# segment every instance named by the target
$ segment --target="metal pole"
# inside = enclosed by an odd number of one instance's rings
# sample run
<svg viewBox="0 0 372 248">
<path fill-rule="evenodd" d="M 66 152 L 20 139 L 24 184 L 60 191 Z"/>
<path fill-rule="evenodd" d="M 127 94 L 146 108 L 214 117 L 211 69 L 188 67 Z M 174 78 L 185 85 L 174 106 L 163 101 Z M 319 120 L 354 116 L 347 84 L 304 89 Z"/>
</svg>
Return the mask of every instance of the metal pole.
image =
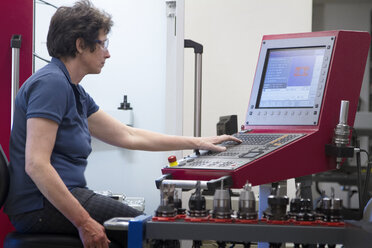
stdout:
<svg viewBox="0 0 372 248">
<path fill-rule="evenodd" d="M 15 99 L 19 89 L 19 77 L 20 57 L 21 37 L 21 35 L 13 35 L 11 39 L 12 57 L 12 70 L 11 79 L 12 83 L 11 88 L 11 129 L 12 127 L 13 121 L 13 117 L 15 106 Z"/>
<path fill-rule="evenodd" d="M 200 53 L 196 53 L 195 56 L 195 82 L 194 109 L 194 136 L 197 137 L 201 137 L 201 113 L 202 93 L 202 54 Z"/>
<path fill-rule="evenodd" d="M 195 73 L 194 104 L 194 136 L 197 137 L 201 137 L 201 108 L 202 86 L 202 60 L 203 46 L 200 44 L 191 40 L 185 40 L 184 43 L 184 47 L 187 48 L 192 48 L 194 49 L 195 57 Z"/>
</svg>

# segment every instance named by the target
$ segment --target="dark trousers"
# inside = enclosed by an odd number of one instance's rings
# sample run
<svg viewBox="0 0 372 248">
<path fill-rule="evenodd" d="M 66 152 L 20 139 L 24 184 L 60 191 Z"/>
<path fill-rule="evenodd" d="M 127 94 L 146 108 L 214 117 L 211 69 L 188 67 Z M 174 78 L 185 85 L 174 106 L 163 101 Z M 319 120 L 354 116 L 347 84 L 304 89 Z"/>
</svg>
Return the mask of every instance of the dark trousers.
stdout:
<svg viewBox="0 0 372 248">
<path fill-rule="evenodd" d="M 65 234 L 78 235 L 78 232 L 75 226 L 49 202 L 45 198 L 44 203 L 44 208 L 39 210 L 33 211 L 12 216 L 9 217 L 12 223 L 18 232 L 25 233 L 42 233 Z M 101 224 L 107 220 L 116 217 L 134 217 L 140 215 L 141 212 L 122 203 L 108 197 L 102 195 L 96 194 L 91 190 L 83 188 L 76 188 L 70 191 L 74 196 L 87 211 L 91 217 Z M 126 237 L 126 233 L 122 232 L 112 232 L 108 230 L 107 235 L 110 240 L 122 246 L 120 247 L 126 247 L 127 238 Z"/>
</svg>

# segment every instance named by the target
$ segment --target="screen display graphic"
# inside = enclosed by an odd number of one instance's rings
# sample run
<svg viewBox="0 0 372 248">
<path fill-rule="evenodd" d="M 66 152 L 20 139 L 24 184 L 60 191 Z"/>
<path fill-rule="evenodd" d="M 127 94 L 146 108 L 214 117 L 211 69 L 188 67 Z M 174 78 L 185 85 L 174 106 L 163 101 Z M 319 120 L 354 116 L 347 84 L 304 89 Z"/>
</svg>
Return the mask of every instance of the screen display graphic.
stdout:
<svg viewBox="0 0 372 248">
<path fill-rule="evenodd" d="M 325 51 L 325 47 L 320 47 L 300 48 L 278 49 L 269 49 L 266 59 L 256 106 L 258 108 L 313 108 L 314 102 L 316 96 L 319 79 L 321 72 Z"/>
</svg>

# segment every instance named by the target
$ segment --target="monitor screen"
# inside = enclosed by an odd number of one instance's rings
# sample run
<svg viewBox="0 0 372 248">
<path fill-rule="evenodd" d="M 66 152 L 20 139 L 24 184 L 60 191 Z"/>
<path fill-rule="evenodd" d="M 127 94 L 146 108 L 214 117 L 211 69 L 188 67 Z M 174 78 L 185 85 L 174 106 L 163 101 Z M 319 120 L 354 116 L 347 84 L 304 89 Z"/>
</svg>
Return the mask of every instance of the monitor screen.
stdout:
<svg viewBox="0 0 372 248">
<path fill-rule="evenodd" d="M 313 108 L 317 92 L 318 84 L 326 48 L 324 45 L 318 47 L 295 48 L 273 49 L 268 49 L 263 71 L 256 104 L 256 108 Z"/>
<path fill-rule="evenodd" d="M 319 114 L 322 107 L 323 94 L 326 86 L 328 71 L 330 66 L 334 42 L 335 40 L 333 36 L 325 36 L 323 37 L 310 37 L 263 40 L 262 43 L 253 84 L 246 117 L 245 125 L 268 125 L 272 126 L 285 125 L 317 125 L 319 120 Z"/>
</svg>

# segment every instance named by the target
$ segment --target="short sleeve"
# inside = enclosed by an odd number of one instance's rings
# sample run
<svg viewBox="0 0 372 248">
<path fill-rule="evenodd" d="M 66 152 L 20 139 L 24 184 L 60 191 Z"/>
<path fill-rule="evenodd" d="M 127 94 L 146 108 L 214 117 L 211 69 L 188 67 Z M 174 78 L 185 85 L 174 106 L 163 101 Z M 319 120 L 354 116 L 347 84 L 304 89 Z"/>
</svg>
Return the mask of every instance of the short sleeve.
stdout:
<svg viewBox="0 0 372 248">
<path fill-rule="evenodd" d="M 86 105 L 85 108 L 87 111 L 87 117 L 88 117 L 94 113 L 98 111 L 99 107 L 95 102 L 93 98 L 89 95 L 81 85 L 78 85 L 78 88 L 82 95 L 83 96 L 85 105 Z"/>
<path fill-rule="evenodd" d="M 27 104 L 26 114 L 26 118 L 40 117 L 49 119 L 54 121 L 60 124 L 66 112 L 69 95 L 72 93 L 71 87 L 62 80 L 58 80 L 52 76 L 47 76 L 34 82 L 31 87 L 29 87 L 26 93 Z"/>
<path fill-rule="evenodd" d="M 87 96 L 87 117 L 88 117 L 92 114 L 98 111 L 99 107 L 95 102 L 91 96 L 87 93 L 86 92 Z"/>
</svg>

